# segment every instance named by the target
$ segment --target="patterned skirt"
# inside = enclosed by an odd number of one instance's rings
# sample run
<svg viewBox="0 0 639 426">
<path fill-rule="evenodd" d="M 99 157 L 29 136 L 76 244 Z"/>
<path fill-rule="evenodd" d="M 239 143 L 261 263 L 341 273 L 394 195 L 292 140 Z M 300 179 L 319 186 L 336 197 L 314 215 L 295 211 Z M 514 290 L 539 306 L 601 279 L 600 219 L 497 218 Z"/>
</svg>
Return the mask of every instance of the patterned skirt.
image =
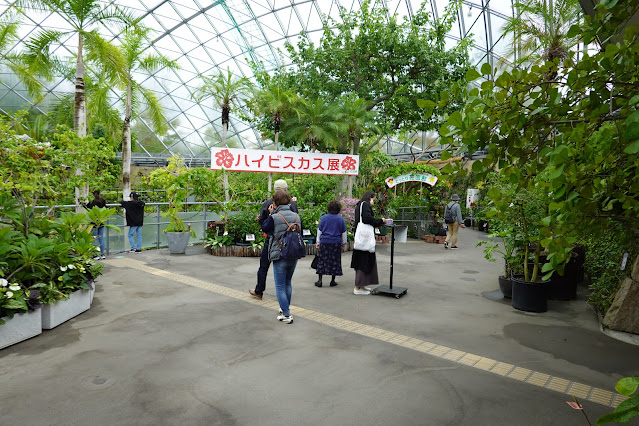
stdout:
<svg viewBox="0 0 639 426">
<path fill-rule="evenodd" d="M 343 275 L 341 262 L 342 250 L 340 243 L 320 243 L 318 257 L 319 257 L 316 270 L 316 274 L 329 275 L 334 275 L 339 276 Z"/>
</svg>

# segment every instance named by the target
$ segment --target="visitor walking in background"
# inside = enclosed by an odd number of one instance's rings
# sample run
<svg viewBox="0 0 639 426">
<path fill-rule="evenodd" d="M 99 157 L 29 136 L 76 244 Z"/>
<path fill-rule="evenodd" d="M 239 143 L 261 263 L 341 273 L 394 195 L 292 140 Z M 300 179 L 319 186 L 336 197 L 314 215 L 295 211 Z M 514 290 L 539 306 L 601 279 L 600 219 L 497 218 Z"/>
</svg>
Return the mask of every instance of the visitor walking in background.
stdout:
<svg viewBox="0 0 639 426">
<path fill-rule="evenodd" d="M 444 244 L 444 248 L 458 249 L 457 245 L 458 231 L 460 227 L 465 228 L 461 212 L 461 207 L 458 202 L 460 198 L 458 194 L 453 194 L 450 201 L 445 208 L 444 215 L 444 219 L 448 226 L 446 239 Z"/>
<path fill-rule="evenodd" d="M 298 260 L 297 258 L 283 258 L 278 242 L 285 234 L 289 225 L 296 223 L 301 231 L 301 221 L 299 215 L 290 209 L 291 198 L 289 194 L 285 191 L 280 190 L 275 192 L 273 196 L 273 202 L 269 209 L 270 216 L 264 221 L 262 228 L 266 233 L 272 235 L 269 247 L 269 258 L 273 265 L 273 272 L 277 297 L 280 307 L 280 314 L 277 318 L 278 320 L 289 324 L 293 322 L 293 318 L 290 312 L 290 306 L 292 295 L 292 277 L 296 267 Z"/>
<path fill-rule="evenodd" d="M 338 201 L 334 200 L 329 202 L 327 208 L 329 214 L 323 215 L 318 226 L 316 247 L 319 249 L 316 273 L 320 276 L 314 286 L 322 287 L 322 275 L 332 275 L 330 286 L 332 287 L 338 285 L 334 277 L 343 275 L 342 270 L 341 256 L 343 247 L 345 247 L 347 240 L 347 231 L 345 222 L 343 217 L 339 215 L 342 207 Z"/>
<path fill-rule="evenodd" d="M 352 255 L 351 268 L 356 269 L 354 295 L 366 295 L 370 294 L 370 285 L 378 285 L 379 282 L 376 259 L 376 253 L 354 249 Z M 354 225 L 355 225 L 354 232 L 356 231 L 361 216 L 363 223 L 378 227 L 384 225 L 386 219 L 375 219 L 371 207 L 374 203 L 375 197 L 375 193 L 371 191 L 367 191 L 362 197 L 360 201 L 355 208 Z"/>
<path fill-rule="evenodd" d="M 254 297 L 261 300 L 266 286 L 266 280 L 270 264 L 269 255 L 269 246 L 272 234 L 267 233 L 266 239 L 260 257 L 260 265 L 257 274 L 257 282 L 255 290 L 249 289 L 249 293 Z M 273 202 L 272 198 L 263 202 L 257 221 L 261 227 L 266 219 L 269 217 L 269 209 Z M 274 191 L 288 191 L 288 185 L 286 181 L 282 179 L 274 181 Z M 290 205 L 290 210 L 298 214 L 298 208 L 296 202 L 291 200 Z"/>
<path fill-rule="evenodd" d="M 99 225 L 99 226 L 94 223 L 93 226 L 93 235 L 95 239 L 94 241 L 95 245 L 99 247 L 100 254 L 94 257 L 94 260 L 106 259 L 106 251 L 104 239 L 104 233 L 105 229 L 103 224 Z M 102 198 L 100 194 L 100 190 L 93 190 L 94 199 L 83 206 L 88 210 L 94 207 L 102 208 L 106 208 L 106 201 Z"/>
<path fill-rule="evenodd" d="M 129 227 L 128 237 L 130 244 L 130 253 L 141 253 L 142 241 L 142 229 L 144 217 L 144 209 L 145 203 L 139 200 L 139 194 L 135 192 L 130 192 L 130 201 L 126 201 L 124 200 L 120 202 L 121 206 L 125 209 L 126 219 L 126 223 Z"/>
</svg>

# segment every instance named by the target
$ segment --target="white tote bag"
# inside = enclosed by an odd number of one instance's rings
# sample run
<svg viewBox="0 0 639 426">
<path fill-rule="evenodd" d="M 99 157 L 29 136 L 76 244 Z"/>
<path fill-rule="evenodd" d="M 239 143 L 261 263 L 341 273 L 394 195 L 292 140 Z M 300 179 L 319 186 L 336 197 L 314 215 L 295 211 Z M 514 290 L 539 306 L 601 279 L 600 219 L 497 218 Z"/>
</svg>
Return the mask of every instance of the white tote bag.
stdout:
<svg viewBox="0 0 639 426">
<path fill-rule="evenodd" d="M 362 215 L 363 201 L 360 205 L 360 220 L 357 226 L 356 231 L 354 237 L 354 249 L 362 251 L 367 251 L 373 253 L 375 252 L 375 246 L 376 244 L 374 230 L 373 226 L 368 224 L 363 223 L 362 219 Z"/>
</svg>

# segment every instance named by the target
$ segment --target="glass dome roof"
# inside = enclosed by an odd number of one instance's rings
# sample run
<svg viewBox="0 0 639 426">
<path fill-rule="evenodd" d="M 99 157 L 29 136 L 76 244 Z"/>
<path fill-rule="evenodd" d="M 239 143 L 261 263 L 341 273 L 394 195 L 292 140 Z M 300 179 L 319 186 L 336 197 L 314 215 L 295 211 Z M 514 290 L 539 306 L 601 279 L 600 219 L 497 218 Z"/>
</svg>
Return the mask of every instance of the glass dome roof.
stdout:
<svg viewBox="0 0 639 426">
<path fill-rule="evenodd" d="M 187 157 L 210 158 L 209 147 L 221 143 L 221 112 L 210 99 L 199 104 L 191 99 L 191 93 L 200 83 L 199 74 L 211 76 L 227 69 L 239 76 L 254 77 L 247 60 L 261 61 L 268 70 L 288 63 L 289 59 L 284 44 L 288 41 L 295 45 L 302 31 L 306 31 L 313 42 L 317 43 L 322 33 L 323 15 L 339 21 L 339 6 L 352 10 L 359 8 L 362 2 L 357 0 L 133 0 L 128 2 L 116 0 L 115 4 L 126 5 L 142 18 L 142 24 L 155 30 L 152 36 L 152 49 L 178 62 L 179 70 L 163 70 L 151 75 L 136 75 L 136 80 L 157 93 L 169 124 L 169 137 L 138 140 L 140 154 L 147 156 L 166 156 L 175 152 Z M 474 34 L 470 60 L 475 64 L 502 57 L 511 41 L 502 38 L 500 30 L 507 16 L 512 15 L 512 0 L 466 0 L 458 14 L 457 23 L 448 35 L 451 44 L 468 34 Z M 232 113 L 227 138 L 235 147 L 262 149 L 272 145 L 272 140 L 262 141 L 258 130 Z M 13 110 L 28 107 L 31 103 L 26 91 L 5 68 L 0 73 L 0 109 Z M 20 28 L 20 36 L 23 40 L 41 29 L 67 29 L 68 25 L 58 15 L 29 12 Z M 381 0 L 392 14 L 409 19 L 422 4 L 421 0 Z M 46 107 L 62 95 L 73 91 L 73 85 L 65 80 L 47 85 L 48 96 L 44 104 L 34 106 L 46 112 Z M 441 16 L 449 0 L 424 0 L 430 12 L 436 17 Z M 69 38 L 54 54 L 70 57 L 77 47 L 77 39 Z M 10 10 L 12 1 L 0 0 L 0 14 L 4 15 Z M 111 28 L 102 28 L 103 35 L 108 39 L 118 38 L 119 34 Z M 121 94 L 113 91 L 113 104 L 121 110 Z M 16 52 L 22 48 L 19 43 L 11 49 Z M 137 125 L 146 126 L 143 119 Z"/>
</svg>

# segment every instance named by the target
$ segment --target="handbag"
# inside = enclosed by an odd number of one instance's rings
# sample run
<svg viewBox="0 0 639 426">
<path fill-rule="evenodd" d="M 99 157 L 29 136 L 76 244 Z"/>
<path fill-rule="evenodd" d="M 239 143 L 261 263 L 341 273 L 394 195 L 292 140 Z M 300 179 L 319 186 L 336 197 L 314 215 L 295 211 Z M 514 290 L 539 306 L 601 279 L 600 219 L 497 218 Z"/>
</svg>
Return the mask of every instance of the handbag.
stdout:
<svg viewBox="0 0 639 426">
<path fill-rule="evenodd" d="M 362 219 L 363 201 L 360 205 L 360 220 L 357 226 L 356 231 L 354 237 L 354 250 L 367 251 L 373 253 L 375 252 L 375 248 L 376 242 L 375 238 L 374 229 L 372 225 L 363 223 Z"/>
<path fill-rule="evenodd" d="M 316 255 L 313 259 L 311 264 L 311 268 L 313 269 L 317 269 L 318 259 L 319 261 L 319 255 Z"/>
</svg>

